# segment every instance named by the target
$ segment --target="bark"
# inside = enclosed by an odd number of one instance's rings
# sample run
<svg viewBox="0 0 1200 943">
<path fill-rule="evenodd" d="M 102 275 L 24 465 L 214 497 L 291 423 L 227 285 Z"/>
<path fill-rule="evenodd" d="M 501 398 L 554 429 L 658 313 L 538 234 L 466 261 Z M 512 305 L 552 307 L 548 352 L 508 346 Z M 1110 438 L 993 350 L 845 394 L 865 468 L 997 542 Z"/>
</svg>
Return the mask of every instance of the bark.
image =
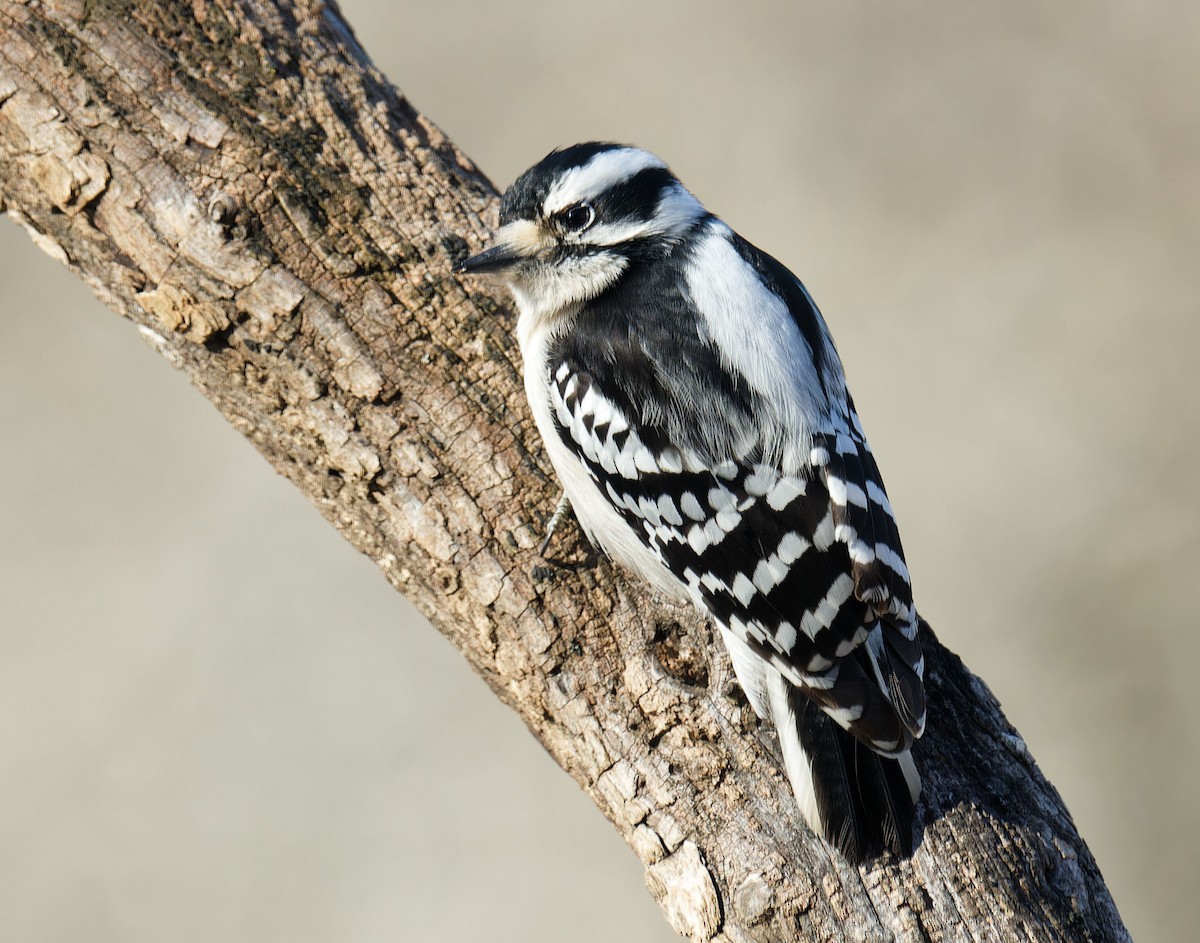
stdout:
<svg viewBox="0 0 1200 943">
<path fill-rule="evenodd" d="M 372 66 L 333 3 L 229 0 L 142 4 L 118 0 L 0 1 L 0 206 L 28 228 L 35 242 L 86 280 L 104 302 L 128 319 L 443 632 L 612 821 L 645 865 L 648 886 L 677 930 L 695 940 L 1128 940 L 1101 875 L 1065 808 L 985 685 L 925 631 L 930 726 L 914 752 L 925 783 L 919 848 L 911 859 L 850 868 L 799 823 L 770 732 L 759 727 L 708 627 L 691 612 L 663 604 L 592 556 L 573 528 L 557 539 L 558 566 L 548 566 L 535 551 L 557 494 L 523 399 L 511 314 L 498 299 L 452 277 L 451 264 L 482 241 L 494 212 L 495 192 L 484 176 Z"/>
</svg>

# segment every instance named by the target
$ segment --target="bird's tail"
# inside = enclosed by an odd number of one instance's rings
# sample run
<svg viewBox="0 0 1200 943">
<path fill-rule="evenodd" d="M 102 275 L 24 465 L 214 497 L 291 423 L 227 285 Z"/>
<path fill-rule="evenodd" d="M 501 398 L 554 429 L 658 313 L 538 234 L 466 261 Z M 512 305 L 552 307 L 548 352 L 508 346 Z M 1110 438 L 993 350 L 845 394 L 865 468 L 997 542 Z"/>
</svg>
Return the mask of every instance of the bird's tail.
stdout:
<svg viewBox="0 0 1200 943">
<path fill-rule="evenodd" d="M 880 755 L 850 735 L 778 672 L 770 671 L 764 681 L 766 706 L 779 736 L 785 768 L 800 810 L 810 826 L 854 864 L 885 848 L 904 858 L 912 853 L 915 800 L 920 790 L 920 779 L 908 751 L 894 758 Z"/>
</svg>

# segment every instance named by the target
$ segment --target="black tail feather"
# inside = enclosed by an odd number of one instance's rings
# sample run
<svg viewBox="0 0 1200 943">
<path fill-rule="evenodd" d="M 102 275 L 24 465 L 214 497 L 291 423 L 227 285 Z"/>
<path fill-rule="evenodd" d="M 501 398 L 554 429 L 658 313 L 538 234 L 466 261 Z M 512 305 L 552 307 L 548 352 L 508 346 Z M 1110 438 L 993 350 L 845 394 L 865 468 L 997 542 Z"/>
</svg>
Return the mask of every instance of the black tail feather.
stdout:
<svg viewBox="0 0 1200 943">
<path fill-rule="evenodd" d="M 851 863 L 858 864 L 885 848 L 902 857 L 911 855 L 913 848 L 914 805 L 906 778 L 898 760 L 880 755 L 855 739 L 797 691 L 794 695 L 808 703 L 796 705 L 797 733 L 812 770 L 813 790 L 825 837 Z"/>
<path fill-rule="evenodd" d="M 913 848 L 913 823 L 914 805 L 898 761 L 877 754 L 861 743 L 853 741 L 857 769 L 857 782 L 862 803 L 868 811 L 868 818 L 877 825 L 876 836 L 881 845 L 902 858 L 911 855 Z"/>
<path fill-rule="evenodd" d="M 852 777 L 853 764 L 847 762 L 845 739 L 851 739 L 824 713 L 793 688 L 792 695 L 803 700 L 796 712 L 799 739 L 812 771 L 813 791 L 825 838 L 849 860 L 857 862 L 865 858 L 867 839 L 865 813 Z"/>
</svg>

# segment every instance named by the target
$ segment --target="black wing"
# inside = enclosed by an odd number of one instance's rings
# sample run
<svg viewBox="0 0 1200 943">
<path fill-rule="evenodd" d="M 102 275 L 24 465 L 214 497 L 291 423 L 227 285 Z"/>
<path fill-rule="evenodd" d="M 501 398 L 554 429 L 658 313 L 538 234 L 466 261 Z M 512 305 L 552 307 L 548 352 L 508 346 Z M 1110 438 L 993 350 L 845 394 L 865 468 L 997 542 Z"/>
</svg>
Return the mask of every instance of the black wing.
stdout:
<svg viewBox="0 0 1200 943">
<path fill-rule="evenodd" d="M 577 349 L 552 367 L 551 399 L 562 440 L 577 453 L 594 480 L 631 528 L 700 603 L 853 734 L 879 752 L 893 754 L 906 750 L 923 725 L 924 705 L 916 616 L 896 525 L 878 470 L 850 404 L 813 437 L 810 465 L 795 475 L 753 458 L 712 463 L 692 451 L 669 444 L 671 437 L 635 409 L 624 392 L 598 378 L 605 370 L 590 369 Z"/>
</svg>

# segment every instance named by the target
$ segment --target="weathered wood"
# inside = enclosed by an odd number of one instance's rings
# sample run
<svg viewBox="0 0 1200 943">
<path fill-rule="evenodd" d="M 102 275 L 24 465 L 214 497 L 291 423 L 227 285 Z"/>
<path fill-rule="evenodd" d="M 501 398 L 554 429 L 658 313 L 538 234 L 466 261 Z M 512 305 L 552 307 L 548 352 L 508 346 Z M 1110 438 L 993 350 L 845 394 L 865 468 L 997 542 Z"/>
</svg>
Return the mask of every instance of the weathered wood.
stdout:
<svg viewBox="0 0 1200 943">
<path fill-rule="evenodd" d="M 930 727 L 914 752 L 925 782 L 922 837 L 913 859 L 850 869 L 800 825 L 768 732 L 759 728 L 707 626 L 691 612 L 659 603 L 588 554 L 577 533 L 559 538 L 563 566 L 545 567 L 534 551 L 556 494 L 523 401 L 510 314 L 494 298 L 457 282 L 449 265 L 484 237 L 496 195 L 485 177 L 372 67 L 333 4 L 199 0 L 190 5 L 64 0 L 43 3 L 0 0 L 0 202 L 45 250 L 81 275 L 105 302 L 130 320 L 446 635 L 613 822 L 647 867 L 647 883 L 675 928 L 695 940 L 1128 940 L 1096 865 L 1067 813 L 985 686 L 927 632 Z"/>
</svg>

